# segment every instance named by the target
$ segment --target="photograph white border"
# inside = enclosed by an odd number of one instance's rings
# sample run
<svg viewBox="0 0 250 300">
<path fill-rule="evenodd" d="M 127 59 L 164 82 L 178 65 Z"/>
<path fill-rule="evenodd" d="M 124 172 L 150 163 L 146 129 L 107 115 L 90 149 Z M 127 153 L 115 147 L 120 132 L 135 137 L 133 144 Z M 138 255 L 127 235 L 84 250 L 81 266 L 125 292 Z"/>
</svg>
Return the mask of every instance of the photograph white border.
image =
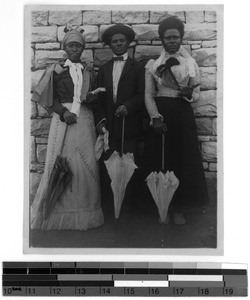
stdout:
<svg viewBox="0 0 250 300">
<path fill-rule="evenodd" d="M 153 249 L 147 249 L 137 248 L 133 249 L 101 248 L 31 248 L 29 244 L 29 189 L 29 145 L 30 119 L 26 117 L 30 115 L 30 101 L 26 100 L 30 98 L 30 84 L 31 80 L 30 61 L 30 47 L 26 47 L 31 43 L 31 17 L 30 10 L 36 10 L 40 7 L 42 11 L 47 7 L 51 10 L 55 9 L 66 10 L 75 10 L 80 9 L 112 10 L 114 6 L 108 5 L 68 5 L 40 5 L 27 5 L 25 10 L 24 51 L 25 55 L 24 60 L 24 82 L 25 86 L 24 101 L 24 128 L 25 132 L 24 141 L 24 215 L 23 250 L 24 254 L 75 254 L 100 255 L 113 254 L 122 255 L 126 254 L 131 255 L 193 255 L 223 255 L 224 230 L 223 225 L 224 216 L 223 209 L 223 118 L 223 5 L 172 5 L 168 5 L 140 5 L 116 6 L 120 10 L 168 10 L 171 6 L 171 10 L 177 10 L 181 8 L 183 10 L 204 10 L 208 8 L 217 12 L 217 103 L 217 157 L 218 161 L 217 182 L 217 248 L 213 249 L 201 248 L 203 249 L 191 248 L 187 248 L 179 249 L 175 248 Z"/>
</svg>

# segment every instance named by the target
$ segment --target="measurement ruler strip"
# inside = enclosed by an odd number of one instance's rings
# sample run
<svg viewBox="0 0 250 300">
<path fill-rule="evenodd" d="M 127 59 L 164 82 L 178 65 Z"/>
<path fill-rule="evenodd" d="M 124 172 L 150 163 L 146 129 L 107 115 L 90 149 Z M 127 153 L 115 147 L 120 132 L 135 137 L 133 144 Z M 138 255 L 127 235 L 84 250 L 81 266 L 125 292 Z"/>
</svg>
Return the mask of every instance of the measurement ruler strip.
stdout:
<svg viewBox="0 0 250 300">
<path fill-rule="evenodd" d="M 194 263 L 159 263 L 129 262 L 124 263 L 120 262 L 105 262 L 101 263 L 97 262 L 3 262 L 2 291 L 4 296 L 247 296 L 248 292 L 247 271 L 247 265 L 243 264 Z"/>
<path fill-rule="evenodd" d="M 159 288 L 151 287 L 88 287 L 82 288 L 84 287 L 75 286 L 77 287 L 23 287 L 14 289 L 12 288 L 3 288 L 3 295 L 6 296 L 74 296 L 140 296 L 247 296 L 247 288 L 227 288 L 215 287 L 211 288 L 193 287 L 157 287 Z"/>
</svg>

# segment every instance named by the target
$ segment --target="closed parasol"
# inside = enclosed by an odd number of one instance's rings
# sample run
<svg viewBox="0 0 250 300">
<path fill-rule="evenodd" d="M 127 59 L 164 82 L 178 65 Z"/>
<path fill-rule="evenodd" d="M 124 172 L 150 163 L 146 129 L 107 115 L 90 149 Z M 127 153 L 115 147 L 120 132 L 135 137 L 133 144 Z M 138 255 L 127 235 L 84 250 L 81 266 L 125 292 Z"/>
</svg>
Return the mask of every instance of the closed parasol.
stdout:
<svg viewBox="0 0 250 300">
<path fill-rule="evenodd" d="M 124 140 L 124 136 L 125 118 L 123 118 L 122 127 L 122 135 L 121 152 L 120 154 L 115 150 L 109 158 L 109 159 L 105 161 L 106 168 L 109 175 L 111 179 L 111 186 L 113 193 L 114 198 L 114 202 L 115 218 L 119 219 L 121 209 L 127 185 L 134 172 L 137 167 L 134 162 L 134 158 L 132 153 L 128 153 L 124 154 L 123 151 Z"/>
<path fill-rule="evenodd" d="M 146 179 L 147 185 L 155 202 L 157 206 L 160 218 L 160 222 L 163 223 L 166 221 L 169 206 L 176 190 L 178 188 L 179 182 L 178 178 L 175 175 L 173 171 L 168 171 L 164 174 L 164 155 L 165 137 L 162 133 L 162 172 L 156 173 L 158 172 L 151 172 Z"/>
<path fill-rule="evenodd" d="M 73 175 L 68 162 L 67 158 L 62 156 L 62 153 L 65 142 L 66 132 L 67 134 L 68 125 L 66 125 L 64 135 L 60 152 L 57 156 L 50 176 L 47 192 L 44 199 L 43 210 L 43 214 L 45 221 L 49 217 L 56 203 L 59 201 L 60 197 L 65 189 L 69 186 L 72 181 L 72 177 Z"/>
</svg>

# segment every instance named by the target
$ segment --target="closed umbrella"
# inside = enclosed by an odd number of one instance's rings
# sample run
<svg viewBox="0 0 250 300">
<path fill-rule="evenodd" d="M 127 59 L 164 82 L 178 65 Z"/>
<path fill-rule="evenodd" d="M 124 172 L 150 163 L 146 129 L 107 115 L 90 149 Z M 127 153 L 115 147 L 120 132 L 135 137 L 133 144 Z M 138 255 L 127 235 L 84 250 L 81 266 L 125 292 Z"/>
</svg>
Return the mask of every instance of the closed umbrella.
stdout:
<svg viewBox="0 0 250 300">
<path fill-rule="evenodd" d="M 114 198 L 114 202 L 115 218 L 119 219 L 121 209 L 127 185 L 134 172 L 137 167 L 134 162 L 134 158 L 132 153 L 128 153 L 124 154 L 123 152 L 124 140 L 124 136 L 125 118 L 123 118 L 122 129 L 122 135 L 121 152 L 120 154 L 115 150 L 109 158 L 109 159 L 105 161 L 106 168 L 109 175 L 111 179 L 111 186 L 113 193 Z"/>
<path fill-rule="evenodd" d="M 157 206 L 161 222 L 164 223 L 166 220 L 169 206 L 176 190 L 178 188 L 179 182 L 178 178 L 175 175 L 173 171 L 168 171 L 164 174 L 164 157 L 165 137 L 163 133 L 162 138 L 162 169 L 159 173 L 155 172 L 151 172 L 146 179 L 147 185 L 155 202 Z"/>
<path fill-rule="evenodd" d="M 62 145 L 60 152 L 57 156 L 50 176 L 47 192 L 44 199 L 43 210 L 43 215 L 45 220 L 49 217 L 56 203 L 59 201 L 60 197 L 65 189 L 69 186 L 72 181 L 72 177 L 73 175 L 68 162 L 67 158 L 62 156 L 62 153 L 65 142 L 66 132 L 67 134 L 68 125 L 66 125 L 66 128 L 64 134 Z"/>
</svg>

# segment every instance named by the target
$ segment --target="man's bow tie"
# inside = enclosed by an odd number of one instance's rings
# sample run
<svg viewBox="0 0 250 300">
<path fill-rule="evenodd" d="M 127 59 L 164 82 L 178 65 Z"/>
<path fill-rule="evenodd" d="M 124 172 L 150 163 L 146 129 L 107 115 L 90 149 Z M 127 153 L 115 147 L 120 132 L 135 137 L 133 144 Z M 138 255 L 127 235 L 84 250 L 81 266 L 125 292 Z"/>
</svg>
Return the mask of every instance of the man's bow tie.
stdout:
<svg viewBox="0 0 250 300">
<path fill-rule="evenodd" d="M 123 61 L 124 59 L 124 57 L 122 56 L 117 56 L 113 57 L 113 60 L 116 61 Z"/>
</svg>

